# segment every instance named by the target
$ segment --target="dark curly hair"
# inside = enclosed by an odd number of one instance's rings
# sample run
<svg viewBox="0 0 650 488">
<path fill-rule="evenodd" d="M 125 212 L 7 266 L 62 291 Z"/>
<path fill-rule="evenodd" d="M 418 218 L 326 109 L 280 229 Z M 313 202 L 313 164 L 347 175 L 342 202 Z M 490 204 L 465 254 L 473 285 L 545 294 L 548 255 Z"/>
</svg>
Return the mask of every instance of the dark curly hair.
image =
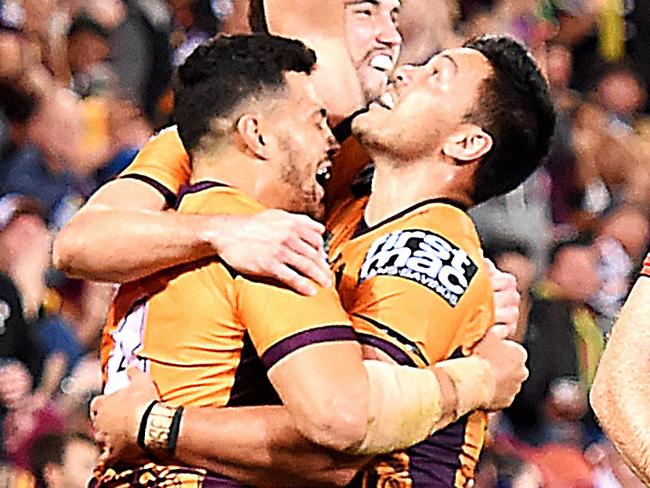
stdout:
<svg viewBox="0 0 650 488">
<path fill-rule="evenodd" d="M 493 74 L 482 83 L 476 104 L 465 117 L 466 121 L 474 123 L 490 134 L 493 140 L 493 147 L 482 160 L 476 172 L 473 200 L 478 203 L 513 190 L 530 176 L 538 167 L 548 152 L 555 125 L 555 114 L 547 83 L 529 52 L 522 44 L 507 36 L 484 36 L 467 41 L 463 46 L 478 51 L 487 58 L 493 69 Z"/>
<path fill-rule="evenodd" d="M 266 34 L 252 34 L 252 35 L 218 36 L 199 46 L 179 69 L 178 76 L 179 85 L 175 92 L 175 103 L 174 116 L 181 139 L 189 153 L 196 148 L 202 137 L 211 132 L 211 122 L 216 118 L 229 118 L 241 102 L 258 95 L 264 96 L 263 92 L 286 87 L 285 73 L 290 72 L 311 74 L 316 62 L 316 54 L 299 41 Z"/>
</svg>

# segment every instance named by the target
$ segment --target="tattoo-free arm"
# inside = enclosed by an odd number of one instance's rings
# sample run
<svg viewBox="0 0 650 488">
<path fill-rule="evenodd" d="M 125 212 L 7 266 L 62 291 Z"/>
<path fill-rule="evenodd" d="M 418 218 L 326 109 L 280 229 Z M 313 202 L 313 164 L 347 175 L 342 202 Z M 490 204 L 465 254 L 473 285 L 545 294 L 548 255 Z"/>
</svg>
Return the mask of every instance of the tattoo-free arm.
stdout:
<svg viewBox="0 0 650 488">
<path fill-rule="evenodd" d="M 231 409 L 211 409 L 187 408 L 184 414 L 174 461 L 193 466 L 200 466 L 213 472 L 218 472 L 244 483 L 256 486 L 346 486 L 369 458 L 346 456 L 315 445 L 302 437 L 294 427 L 290 415 L 284 407 L 250 407 Z M 220 453 L 215 457 L 215 448 L 218 444 Z M 223 442 L 213 436 L 216 430 Z"/>
<path fill-rule="evenodd" d="M 641 277 L 636 283 L 615 324 L 600 363 L 590 396 L 592 406 L 603 428 L 627 463 L 645 483 L 650 483 L 650 409 L 648 405 L 650 394 L 649 368 L 650 364 L 650 328 L 648 324 L 650 317 L 650 277 Z"/>
<path fill-rule="evenodd" d="M 251 216 L 214 216 L 181 214 L 171 211 L 163 211 L 166 204 L 162 194 L 145 182 L 129 178 L 112 181 L 100 189 L 57 236 L 54 246 L 54 263 L 60 269 L 73 276 L 99 281 L 120 282 L 131 281 L 175 265 L 193 261 L 211 255 L 218 255 L 240 272 L 257 276 L 275 278 L 303 294 L 312 294 L 315 288 L 308 278 L 324 286 L 330 286 L 330 271 L 323 257 L 322 238 L 323 226 L 305 216 L 275 210 L 271 210 Z"/>
</svg>

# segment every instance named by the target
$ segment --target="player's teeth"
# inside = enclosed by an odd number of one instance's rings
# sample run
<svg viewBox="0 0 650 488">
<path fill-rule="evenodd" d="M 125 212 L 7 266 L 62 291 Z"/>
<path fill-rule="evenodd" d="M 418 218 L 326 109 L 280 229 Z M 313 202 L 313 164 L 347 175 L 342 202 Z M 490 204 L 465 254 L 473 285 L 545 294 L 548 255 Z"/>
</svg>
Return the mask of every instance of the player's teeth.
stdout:
<svg viewBox="0 0 650 488">
<path fill-rule="evenodd" d="M 384 93 L 380 98 L 383 105 L 389 108 L 389 109 L 393 109 L 395 106 L 395 102 L 392 95 L 389 93 Z"/>
<path fill-rule="evenodd" d="M 385 54 L 380 54 L 372 58 L 370 65 L 375 68 L 384 71 L 392 71 L 393 67 L 393 63 L 391 57 Z"/>
</svg>

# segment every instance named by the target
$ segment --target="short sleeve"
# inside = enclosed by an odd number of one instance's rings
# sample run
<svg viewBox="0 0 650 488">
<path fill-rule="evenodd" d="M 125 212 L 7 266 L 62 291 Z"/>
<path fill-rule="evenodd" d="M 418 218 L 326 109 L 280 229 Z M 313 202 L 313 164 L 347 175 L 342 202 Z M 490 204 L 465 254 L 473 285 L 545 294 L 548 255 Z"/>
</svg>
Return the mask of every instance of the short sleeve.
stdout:
<svg viewBox="0 0 650 488">
<path fill-rule="evenodd" d="M 134 178 L 146 182 L 161 192 L 170 206 L 174 205 L 175 197 L 183 186 L 188 184 L 191 171 L 189 157 L 185 150 L 175 127 L 171 127 L 161 132 L 145 144 L 131 164 L 121 173 L 120 177 Z"/>
<path fill-rule="evenodd" d="M 273 284 L 255 281 L 239 277 L 236 281 L 237 288 L 238 312 L 240 319 L 247 329 L 251 339 L 266 368 L 269 369 L 280 360 L 301 348 L 318 343 L 356 340 L 354 332 L 347 314 L 342 307 L 337 292 L 332 288 L 320 288 L 315 296 L 307 297 Z"/>
</svg>

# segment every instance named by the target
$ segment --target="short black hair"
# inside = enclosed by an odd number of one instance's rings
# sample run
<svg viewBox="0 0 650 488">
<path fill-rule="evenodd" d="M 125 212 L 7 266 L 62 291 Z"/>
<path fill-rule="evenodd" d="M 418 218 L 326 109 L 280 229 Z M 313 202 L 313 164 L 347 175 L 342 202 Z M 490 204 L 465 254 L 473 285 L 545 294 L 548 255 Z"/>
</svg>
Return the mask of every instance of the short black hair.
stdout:
<svg viewBox="0 0 650 488">
<path fill-rule="evenodd" d="M 475 176 L 475 184 L 472 198 L 477 204 L 496 196 L 509 192 L 525 181 L 538 167 L 548 152 L 555 125 L 555 113 L 547 83 L 529 52 L 522 44 L 507 36 L 484 36 L 467 41 L 463 46 L 478 51 L 490 61 L 493 72 L 482 84 L 475 105 L 466 116 L 466 121 L 477 124 L 493 138 L 493 146 L 480 163 Z"/>
<path fill-rule="evenodd" d="M 178 77 L 180 86 L 176 91 L 174 117 L 178 126 L 178 132 L 188 152 L 196 148 L 202 137 L 211 132 L 211 123 L 216 117 L 229 117 L 239 103 L 266 90 L 277 89 L 286 86 L 285 73 L 292 72 L 310 74 L 314 68 L 316 61 L 316 54 L 300 41 L 266 34 L 250 34 L 252 35 L 218 36 L 199 46 L 179 69 Z"/>
<path fill-rule="evenodd" d="M 253 33 L 269 33 L 265 10 L 264 7 L 264 0 L 250 0 L 249 4 L 248 19 L 250 28 Z"/>
</svg>

